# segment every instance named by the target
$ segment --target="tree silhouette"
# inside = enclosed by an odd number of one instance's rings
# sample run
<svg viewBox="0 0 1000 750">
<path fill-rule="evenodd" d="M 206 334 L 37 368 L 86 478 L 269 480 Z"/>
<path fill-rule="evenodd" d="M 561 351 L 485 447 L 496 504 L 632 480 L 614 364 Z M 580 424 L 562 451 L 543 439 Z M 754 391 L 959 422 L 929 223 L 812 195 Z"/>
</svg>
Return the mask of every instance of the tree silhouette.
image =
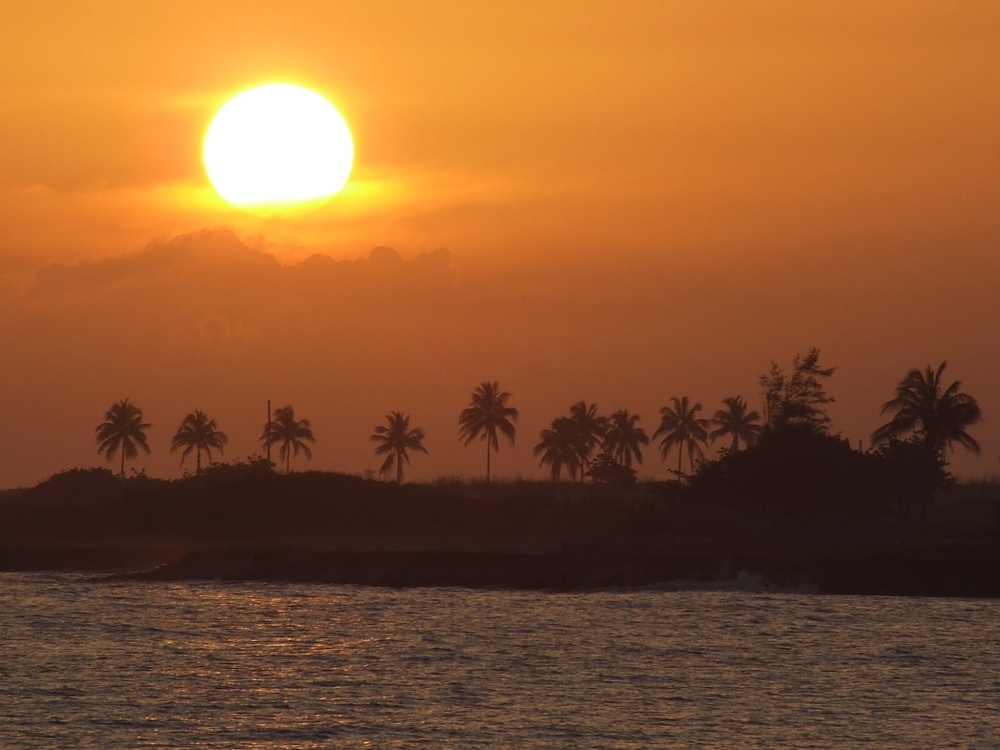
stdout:
<svg viewBox="0 0 1000 750">
<path fill-rule="evenodd" d="M 171 452 L 184 447 L 181 457 L 182 467 L 186 457 L 194 450 L 196 454 L 196 473 L 201 474 L 201 452 L 204 451 L 208 460 L 211 461 L 211 449 L 217 449 L 220 453 L 224 452 L 224 447 L 228 440 L 226 434 L 218 430 L 218 426 L 215 418 L 210 420 L 204 412 L 196 410 L 185 417 L 171 441 Z"/>
<path fill-rule="evenodd" d="M 570 406 L 570 419 L 575 423 L 579 444 L 579 453 L 582 465 L 581 480 L 589 465 L 591 454 L 600 445 L 608 428 L 608 419 L 597 414 L 597 403 L 588 404 L 582 400 Z"/>
<path fill-rule="evenodd" d="M 935 371 L 928 365 L 924 371 L 914 368 L 896 385 L 896 397 L 882 405 L 881 414 L 893 414 L 889 422 L 875 430 L 871 437 L 873 445 L 887 443 L 890 439 L 912 434 L 924 447 L 927 453 L 942 460 L 945 451 L 956 443 L 979 455 L 980 449 L 979 443 L 966 432 L 966 428 L 982 421 L 981 410 L 975 398 L 960 391 L 961 381 L 955 381 L 944 388 L 942 377 L 947 363 L 942 362 Z"/>
<path fill-rule="evenodd" d="M 709 420 L 696 416 L 702 407 L 700 403 L 690 404 L 687 395 L 680 398 L 672 397 L 673 407 L 662 407 L 661 412 L 661 423 L 653 435 L 653 439 L 662 436 L 660 447 L 661 459 L 665 460 L 670 450 L 676 445 L 678 449 L 678 463 L 677 474 L 681 475 L 683 455 L 685 448 L 688 454 L 691 470 L 694 470 L 694 456 L 705 457 L 701 445 L 707 445 Z"/>
<path fill-rule="evenodd" d="M 394 410 L 386 416 L 386 426 L 380 425 L 376 426 L 370 440 L 379 444 L 374 451 L 376 456 L 387 456 L 379 471 L 380 475 L 388 474 L 395 464 L 397 474 L 396 481 L 400 485 L 403 480 L 403 463 L 410 464 L 408 451 L 413 450 L 428 453 L 422 443 L 426 434 L 422 429 L 409 427 L 409 416 Z"/>
<path fill-rule="evenodd" d="M 601 451 L 594 459 L 585 474 L 594 484 L 610 484 L 625 485 L 634 484 L 636 480 L 636 474 L 635 470 L 620 463 L 607 452 Z"/>
<path fill-rule="evenodd" d="M 519 418 L 517 409 L 506 405 L 511 397 L 509 392 L 501 392 L 497 381 L 490 382 L 484 381 L 472 393 L 470 406 L 463 410 L 459 418 L 459 440 L 468 445 L 477 437 L 485 441 L 487 446 L 486 481 L 490 481 L 490 461 L 491 451 L 499 449 L 497 431 L 501 432 L 514 445 L 516 428 L 513 423 Z"/>
<path fill-rule="evenodd" d="M 311 429 L 311 422 L 307 419 L 295 420 L 293 406 L 287 405 L 280 408 L 275 409 L 273 419 L 266 424 L 261 439 L 264 444 L 265 449 L 275 444 L 280 444 L 279 458 L 284 460 L 286 467 L 286 474 L 290 473 L 290 459 L 292 455 L 297 456 L 301 450 L 308 460 L 312 458 L 312 452 L 306 441 L 315 443 L 315 439 Z"/>
<path fill-rule="evenodd" d="M 740 396 L 724 398 L 723 403 L 726 408 L 717 410 L 712 421 L 716 428 L 710 432 L 709 437 L 712 442 L 721 437 L 731 436 L 731 444 L 729 449 L 734 452 L 739 450 L 741 442 L 747 446 L 754 446 L 759 439 L 763 429 L 760 423 L 760 414 L 755 410 L 748 410 L 747 404 Z"/>
<path fill-rule="evenodd" d="M 124 478 L 124 464 L 126 459 L 136 458 L 139 447 L 148 454 L 150 452 L 145 433 L 151 427 L 150 423 L 144 423 L 142 409 L 132 404 L 127 398 L 112 405 L 105 413 L 105 421 L 96 427 L 96 440 L 98 444 L 98 453 L 105 455 L 108 461 L 112 461 L 117 451 L 121 451 L 120 477 Z"/>
<path fill-rule="evenodd" d="M 630 415 L 627 410 L 619 410 L 611 415 L 603 441 L 602 446 L 619 464 L 631 468 L 633 457 L 638 463 L 642 463 L 641 446 L 649 444 L 649 439 L 643 428 L 636 426 L 640 416 L 634 414 Z"/>
<path fill-rule="evenodd" d="M 552 481 L 558 481 L 564 466 L 568 471 L 571 479 L 575 479 L 577 472 L 582 468 L 583 458 L 583 441 L 577 422 L 572 418 L 560 417 L 552 421 L 552 426 L 540 432 L 540 441 L 533 449 L 534 456 L 541 456 L 540 465 L 549 464 Z"/>
<path fill-rule="evenodd" d="M 824 408 L 826 404 L 833 402 L 833 398 L 825 394 L 824 381 L 834 374 L 836 368 L 821 368 L 818 363 L 820 352 L 818 348 L 811 348 L 805 357 L 794 356 L 791 373 L 787 373 L 773 361 L 769 372 L 761 376 L 760 382 L 764 392 L 765 406 L 765 421 L 768 429 L 780 429 L 786 427 L 802 427 L 814 432 L 825 433 L 830 420 Z"/>
</svg>

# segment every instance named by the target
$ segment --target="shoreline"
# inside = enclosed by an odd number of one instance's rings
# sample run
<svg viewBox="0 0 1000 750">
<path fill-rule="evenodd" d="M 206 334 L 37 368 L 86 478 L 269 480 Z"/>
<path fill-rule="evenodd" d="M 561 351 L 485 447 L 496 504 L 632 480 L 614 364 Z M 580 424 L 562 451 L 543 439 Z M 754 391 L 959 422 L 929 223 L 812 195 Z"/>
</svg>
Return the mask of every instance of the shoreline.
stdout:
<svg viewBox="0 0 1000 750">
<path fill-rule="evenodd" d="M 257 581 L 351 585 L 397 588 L 446 587 L 574 592 L 608 589 L 749 587 L 754 590 L 842 595 L 1000 598 L 1000 560 L 993 557 L 870 556 L 866 557 L 778 557 L 706 554 L 639 554 L 602 550 L 568 550 L 541 552 L 416 550 L 347 551 L 288 546 L 256 545 L 200 548 L 187 551 L 164 548 L 71 548 L 0 550 L 0 570 L 7 572 L 50 571 L 76 571 L 97 574 L 93 580 L 151 582 L 182 581 Z"/>
<path fill-rule="evenodd" d="M 691 584 L 713 586 L 752 579 L 776 590 L 816 590 L 824 593 L 1000 597 L 1000 517 L 996 486 L 955 488 L 939 494 L 921 522 L 889 506 L 825 508 L 805 498 L 792 508 L 762 507 L 739 502 L 709 501 L 677 483 L 642 484 L 628 487 L 551 483 L 399 485 L 322 472 L 283 475 L 251 467 L 221 467 L 213 472 L 176 482 L 149 479 L 120 481 L 106 472 L 70 472 L 18 493 L 0 493 L 0 571 L 80 571 L 95 575 L 129 575 L 135 580 L 237 580 L 310 581 L 378 586 L 451 586 L 570 591 Z"/>
</svg>

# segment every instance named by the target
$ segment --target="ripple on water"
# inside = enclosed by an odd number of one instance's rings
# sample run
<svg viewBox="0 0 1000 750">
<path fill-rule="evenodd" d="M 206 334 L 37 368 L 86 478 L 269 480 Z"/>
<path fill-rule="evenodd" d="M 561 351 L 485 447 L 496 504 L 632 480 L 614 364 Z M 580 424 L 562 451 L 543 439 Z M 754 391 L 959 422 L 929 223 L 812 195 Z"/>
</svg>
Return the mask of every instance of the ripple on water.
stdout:
<svg viewBox="0 0 1000 750">
<path fill-rule="evenodd" d="M 561 748 L 722 747 L 993 747 L 1000 743 L 1000 601 L 982 600 L 835 597 L 735 591 L 654 591 L 559 594 L 438 589 L 397 590 L 274 584 L 101 584 L 66 575 L 0 574 L 2 669 L 0 747 L 164 748 L 475 747 Z"/>
</svg>

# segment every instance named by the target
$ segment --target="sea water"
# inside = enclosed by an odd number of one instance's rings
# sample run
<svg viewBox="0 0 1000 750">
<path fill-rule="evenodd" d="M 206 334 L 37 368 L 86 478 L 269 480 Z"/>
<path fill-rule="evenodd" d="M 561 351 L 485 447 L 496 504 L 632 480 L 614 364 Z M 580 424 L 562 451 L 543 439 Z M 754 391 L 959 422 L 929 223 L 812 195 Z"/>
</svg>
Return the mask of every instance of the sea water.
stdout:
<svg viewBox="0 0 1000 750">
<path fill-rule="evenodd" d="M 994 748 L 1000 746 L 1000 600 L 830 596 L 748 591 L 660 590 L 561 593 L 435 589 L 392 590 L 351 586 L 212 582 L 169 583 L 99 582 L 75 574 L 0 574 L 0 748 L 609 748 Z"/>
</svg>

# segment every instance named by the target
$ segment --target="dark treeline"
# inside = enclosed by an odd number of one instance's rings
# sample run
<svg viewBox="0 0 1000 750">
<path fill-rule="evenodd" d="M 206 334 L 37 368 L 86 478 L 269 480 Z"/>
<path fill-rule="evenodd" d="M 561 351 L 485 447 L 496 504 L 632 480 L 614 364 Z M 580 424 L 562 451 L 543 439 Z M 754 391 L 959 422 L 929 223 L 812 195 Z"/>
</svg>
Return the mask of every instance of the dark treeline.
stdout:
<svg viewBox="0 0 1000 750">
<path fill-rule="evenodd" d="M 896 386 L 895 397 L 883 404 L 882 413 L 890 418 L 870 436 L 872 449 L 864 451 L 831 432 L 826 384 L 836 368 L 820 366 L 820 351 L 814 348 L 784 369 L 775 363 L 761 377 L 762 410 L 752 409 L 742 395 L 727 396 L 711 418 L 702 415 L 702 404 L 676 395 L 660 411 L 660 423 L 650 437 L 639 423 L 639 416 L 624 408 L 603 416 L 597 404 L 578 401 L 541 432 L 533 451 L 555 482 L 565 475 L 572 481 L 612 485 L 634 484 L 645 447 L 657 443 L 661 460 L 678 462 L 670 471 L 694 493 L 714 500 L 735 500 L 795 513 L 815 505 L 842 505 L 856 511 L 879 511 L 889 504 L 905 514 L 916 506 L 922 516 L 934 491 L 945 487 L 952 479 L 947 470 L 946 452 L 957 446 L 979 453 L 979 444 L 966 430 L 983 419 L 976 398 L 962 392 L 958 380 L 946 385 L 944 365 L 911 370 Z M 491 480 L 491 454 L 500 449 L 500 435 L 513 446 L 519 413 L 498 381 L 479 384 L 458 419 L 458 438 L 461 443 L 485 442 L 485 478 Z M 110 461 L 119 455 L 119 475 L 124 478 L 126 461 L 150 450 L 145 436 L 150 427 L 138 406 L 125 399 L 112 406 L 96 429 L 97 450 Z M 401 484 L 412 453 L 426 452 L 424 431 L 403 411 L 392 411 L 370 436 L 376 456 L 384 459 L 378 474 L 393 476 Z M 291 459 L 302 453 L 309 460 L 316 439 L 308 419 L 297 419 L 291 404 L 271 411 L 259 440 L 269 461 L 274 447 L 286 474 L 291 471 Z M 229 437 L 205 413 L 198 409 L 185 417 L 171 441 L 171 451 L 181 450 L 181 465 L 194 452 L 196 474 L 202 471 L 202 453 L 211 462 L 213 449 L 222 454 Z M 717 458 L 708 460 L 705 451 L 718 440 L 724 445 Z"/>
<path fill-rule="evenodd" d="M 801 572 L 833 560 L 850 561 L 851 568 L 889 556 L 888 570 L 904 570 L 901 560 L 961 560 L 961 571 L 981 560 L 996 568 L 1000 546 L 1000 500 L 996 486 L 955 486 L 947 471 L 946 452 L 953 446 L 979 450 L 967 429 L 982 419 L 975 399 L 944 378 L 945 364 L 908 372 L 882 410 L 887 420 L 872 436 L 873 449 L 861 450 L 831 432 L 826 385 L 835 368 L 821 366 L 815 348 L 786 368 L 775 365 L 760 378 L 764 399 L 759 412 L 738 396 L 727 398 L 712 418 L 701 417 L 701 405 L 684 396 L 672 397 L 651 437 L 638 425 L 638 416 L 623 409 L 604 417 L 594 404 L 579 401 L 541 433 L 534 451 L 554 481 L 490 482 L 490 456 L 504 441 L 514 444 L 518 411 L 496 381 L 479 384 L 458 420 L 459 441 L 485 443 L 486 482 L 447 481 L 403 484 L 403 468 L 412 453 L 423 452 L 424 433 L 404 412 L 391 412 L 369 437 L 391 483 L 330 472 L 291 472 L 291 460 L 300 453 L 309 458 L 315 438 L 308 420 L 297 418 L 291 406 L 275 408 L 261 435 L 262 446 L 277 455 L 224 463 L 212 461 L 212 451 L 222 452 L 228 438 L 203 411 L 186 415 L 172 440 L 172 449 L 195 458 L 195 471 L 176 481 L 124 475 L 125 460 L 148 448 L 143 411 L 126 399 L 112 406 L 96 430 L 98 450 L 117 463 L 116 469 L 73 469 L 55 475 L 35 487 L 0 492 L 0 565 L 18 565 L 20 550 L 130 549 L 166 560 L 185 550 L 270 545 L 341 551 L 465 551 L 595 556 L 617 570 L 639 555 L 657 558 L 645 570 L 728 569 L 739 564 Z M 637 482 L 635 468 L 651 443 L 672 466 L 675 480 Z M 715 439 L 725 443 L 717 458 L 707 460 L 704 449 Z"/>
<path fill-rule="evenodd" d="M 355 547 L 545 547 L 592 543 L 595 539 L 624 538 L 652 530 L 671 492 L 666 482 L 645 487 L 555 486 L 547 482 L 468 483 L 457 481 L 402 485 L 329 472 L 277 473 L 266 459 L 211 465 L 198 474 L 168 481 L 140 475 L 123 481 L 107 468 L 77 469 L 60 473 L 32 488 L 0 491 L 0 546 L 138 544 L 181 546 L 256 543 L 316 544 Z"/>
<path fill-rule="evenodd" d="M 796 357 L 789 373 L 776 366 L 761 378 L 765 399 L 765 423 L 756 441 L 744 451 L 728 450 L 717 460 L 704 463 L 692 477 L 691 486 L 705 497 L 722 497 L 797 515 L 819 506 L 859 514 L 892 510 L 906 518 L 917 507 L 921 521 L 935 492 L 954 482 L 947 469 L 946 453 L 956 445 L 980 453 L 978 442 L 965 431 L 983 419 L 976 399 L 962 392 L 959 380 L 946 385 L 943 376 L 946 365 L 910 370 L 896 386 L 894 398 L 882 405 L 882 414 L 890 418 L 871 435 L 872 450 L 853 449 L 847 440 L 831 433 L 825 405 L 832 402 L 823 385 L 835 369 L 819 367 L 819 351 L 813 348 L 806 357 Z"/>
<path fill-rule="evenodd" d="M 998 497 L 996 485 L 960 485 L 938 494 L 945 500 L 931 508 L 926 525 L 905 521 L 886 502 L 874 503 L 861 514 L 854 505 L 798 496 L 798 511 L 774 502 L 755 503 L 751 493 L 760 487 L 748 484 L 739 496 L 716 494 L 714 473 L 688 486 L 672 481 L 616 485 L 540 481 L 468 482 L 453 480 L 399 485 L 330 472 L 277 473 L 265 459 L 206 466 L 200 474 L 169 480 L 139 476 L 122 481 L 107 468 L 77 469 L 62 472 L 31 488 L 0 491 L 0 546 L 108 544 L 321 543 L 342 546 L 553 548 L 587 545 L 684 549 L 704 543 L 728 549 L 758 550 L 796 547 L 814 531 L 822 547 L 850 547 L 857 544 L 883 544 L 886 533 L 893 538 L 933 538 L 935 524 L 951 524 L 969 539 L 978 534 L 995 545 L 997 527 L 991 504 Z M 834 470 L 815 478 L 804 460 L 782 482 L 804 475 L 813 492 Z M 782 446 L 808 456 L 814 446 L 798 447 Z"/>
<path fill-rule="evenodd" d="M 983 419 L 975 398 L 961 391 L 961 382 L 945 383 L 945 362 L 936 368 L 913 369 L 896 385 L 895 396 L 881 407 L 888 420 L 871 435 L 871 450 L 853 449 L 847 440 L 831 432 L 826 406 L 833 401 L 825 387 L 836 368 L 820 366 L 820 351 L 814 348 L 784 368 L 775 363 L 759 378 L 763 399 L 762 413 L 749 408 L 742 396 L 729 396 L 711 418 L 701 416 L 702 405 L 682 395 L 660 410 L 660 424 L 650 437 L 638 424 L 638 416 L 622 410 L 605 417 L 598 414 L 596 405 L 579 402 L 542 432 L 534 453 L 550 467 L 552 480 L 559 481 L 564 469 L 570 478 L 608 484 L 628 484 L 636 482 L 635 464 L 643 462 L 642 448 L 657 441 L 662 461 L 676 455 L 676 469 L 671 470 L 691 497 L 717 502 L 741 504 L 786 515 L 803 515 L 820 509 L 866 516 L 891 511 L 906 518 L 916 509 L 921 520 L 934 493 L 954 481 L 947 469 L 947 452 L 956 446 L 978 452 L 978 443 L 966 430 Z M 718 439 L 726 443 L 718 458 L 706 460 L 706 448 Z"/>
<path fill-rule="evenodd" d="M 907 523 L 891 512 L 858 514 L 820 505 L 795 515 L 741 501 L 714 501 L 695 487 L 671 481 L 616 485 L 543 481 L 398 484 L 327 472 L 276 472 L 266 459 L 206 466 L 200 474 L 170 481 L 139 476 L 122 481 L 109 469 L 70 470 L 29 489 L 0 491 L 0 570 L 51 569 L 154 570 L 151 577 L 291 580 L 390 585 L 440 585 L 565 588 L 641 585 L 674 580 L 732 580 L 741 571 L 752 571 L 777 584 L 836 592 L 1000 596 L 996 486 L 958 486 L 942 494 L 923 524 Z"/>
</svg>

